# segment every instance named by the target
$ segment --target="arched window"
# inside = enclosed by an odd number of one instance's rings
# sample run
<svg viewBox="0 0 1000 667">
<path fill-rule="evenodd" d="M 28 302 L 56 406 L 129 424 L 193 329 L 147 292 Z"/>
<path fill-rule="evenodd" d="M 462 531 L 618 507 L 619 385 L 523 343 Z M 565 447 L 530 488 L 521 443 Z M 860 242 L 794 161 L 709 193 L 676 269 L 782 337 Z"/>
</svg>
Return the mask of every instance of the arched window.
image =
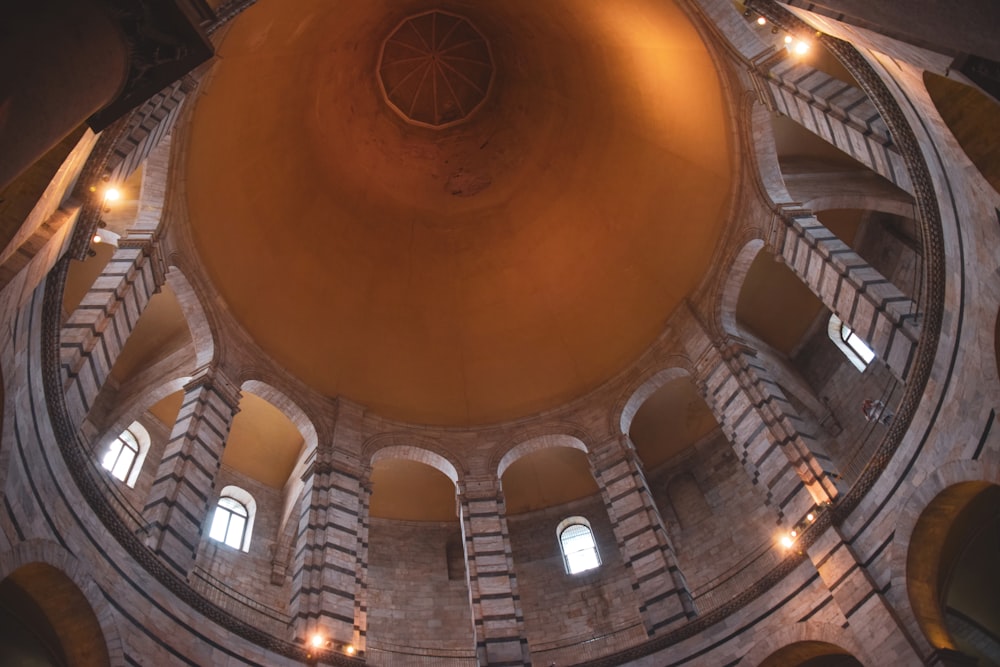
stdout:
<svg viewBox="0 0 1000 667">
<path fill-rule="evenodd" d="M 148 433 L 142 425 L 134 421 L 130 426 L 113 440 L 101 460 L 101 465 L 110 472 L 112 476 L 125 483 L 130 487 L 134 486 L 143 462 L 149 447 L 150 439 Z"/>
<path fill-rule="evenodd" d="M 574 574 L 595 568 L 601 564 L 593 534 L 588 520 L 583 517 L 569 517 L 562 521 L 557 528 L 557 534 L 567 573 Z"/>
<path fill-rule="evenodd" d="M 829 337 L 859 371 L 864 371 L 875 357 L 874 352 L 863 339 L 846 324 L 835 315 L 831 315 L 828 330 Z"/>
<path fill-rule="evenodd" d="M 252 529 L 256 511 L 256 503 L 248 492 L 236 486 L 226 486 L 222 491 L 216 505 L 209 533 L 210 538 L 234 548 L 247 552 L 249 548 Z"/>
</svg>

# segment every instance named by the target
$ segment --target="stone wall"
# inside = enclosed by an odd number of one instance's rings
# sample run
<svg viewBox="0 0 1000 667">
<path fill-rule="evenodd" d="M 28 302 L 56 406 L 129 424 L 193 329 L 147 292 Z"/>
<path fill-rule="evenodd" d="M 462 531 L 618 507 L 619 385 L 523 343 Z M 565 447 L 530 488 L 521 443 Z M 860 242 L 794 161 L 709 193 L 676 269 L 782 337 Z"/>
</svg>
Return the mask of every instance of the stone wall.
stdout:
<svg viewBox="0 0 1000 667">
<path fill-rule="evenodd" d="M 427 650 L 444 649 L 436 655 L 449 655 L 463 651 L 471 655 L 475 645 L 468 589 L 464 569 L 464 559 L 458 572 L 453 564 L 449 573 L 448 545 L 460 537 L 461 527 L 457 519 L 453 522 L 423 522 L 401 521 L 372 518 L 369 526 L 368 605 L 368 637 L 372 647 L 420 653 Z"/>
</svg>

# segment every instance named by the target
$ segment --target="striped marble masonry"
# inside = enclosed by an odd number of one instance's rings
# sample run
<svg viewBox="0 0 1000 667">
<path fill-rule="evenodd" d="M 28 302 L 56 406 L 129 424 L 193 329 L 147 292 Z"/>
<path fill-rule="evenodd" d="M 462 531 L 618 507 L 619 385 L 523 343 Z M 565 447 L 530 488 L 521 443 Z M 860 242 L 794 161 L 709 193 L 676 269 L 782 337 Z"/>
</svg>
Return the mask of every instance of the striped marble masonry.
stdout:
<svg viewBox="0 0 1000 667">
<path fill-rule="evenodd" d="M 207 522 L 215 479 L 218 472 L 224 447 L 235 415 L 238 411 L 239 392 L 218 370 L 204 369 L 184 389 L 185 393 L 182 404 L 160 463 L 143 512 L 147 527 L 147 543 L 179 574 L 185 577 L 192 566 L 203 529 Z"/>
<path fill-rule="evenodd" d="M 591 467 L 600 488 L 603 500 L 625 563 L 640 601 L 640 612 L 648 637 L 661 634 L 686 622 L 695 616 L 691 593 L 679 568 L 674 550 L 652 496 L 634 448 L 624 435 L 608 440 L 590 453 Z"/>
<path fill-rule="evenodd" d="M 480 664 L 505 667 L 531 664 L 524 628 L 524 621 L 505 513 L 505 504 L 497 481 L 493 479 L 466 480 L 460 484 L 459 500 L 469 587 L 472 606 L 478 657 Z"/>
<path fill-rule="evenodd" d="M 775 225 L 783 225 L 772 236 L 778 246 L 774 250 L 824 304 L 863 339 L 899 380 L 905 381 L 909 373 L 920 335 L 916 304 L 828 229 L 810 212 L 798 210 L 776 216 Z"/>
<path fill-rule="evenodd" d="M 359 655 L 364 655 L 367 624 L 366 587 L 370 487 L 361 479 L 360 472 L 338 464 L 320 460 L 312 464 L 303 477 L 304 483 L 302 510 L 293 561 L 293 587 L 289 607 L 293 619 L 295 639 L 305 641 L 316 632 L 333 641 L 352 644 Z"/>
</svg>

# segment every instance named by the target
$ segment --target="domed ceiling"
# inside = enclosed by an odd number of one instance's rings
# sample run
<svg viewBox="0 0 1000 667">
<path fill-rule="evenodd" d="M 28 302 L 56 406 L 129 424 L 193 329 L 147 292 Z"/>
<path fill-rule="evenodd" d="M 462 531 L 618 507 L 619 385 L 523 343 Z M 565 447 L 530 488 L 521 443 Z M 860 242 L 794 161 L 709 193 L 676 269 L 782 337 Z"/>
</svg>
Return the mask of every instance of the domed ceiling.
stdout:
<svg viewBox="0 0 1000 667">
<path fill-rule="evenodd" d="M 723 97 L 711 57 L 684 13 L 668 0 L 451 2 L 284 0 L 257 3 L 236 20 L 219 47 L 219 60 L 197 101 L 186 153 L 186 185 L 193 238 L 210 277 L 230 310 L 268 354 L 309 385 L 328 395 L 344 395 L 388 417 L 426 424 L 469 425 L 525 416 L 580 396 L 634 361 L 661 331 L 668 316 L 707 272 L 733 178 Z"/>
</svg>

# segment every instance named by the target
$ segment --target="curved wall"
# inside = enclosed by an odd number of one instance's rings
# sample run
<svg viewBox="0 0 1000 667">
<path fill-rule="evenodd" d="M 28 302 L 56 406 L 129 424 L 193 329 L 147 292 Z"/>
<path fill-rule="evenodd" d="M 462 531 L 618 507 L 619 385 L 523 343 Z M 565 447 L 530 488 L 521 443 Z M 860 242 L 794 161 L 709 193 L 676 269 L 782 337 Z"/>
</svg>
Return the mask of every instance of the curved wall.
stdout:
<svg viewBox="0 0 1000 667">
<path fill-rule="evenodd" d="M 475 506 L 492 496 L 504 538 L 498 559 L 517 586 L 503 594 L 515 602 L 519 638 L 537 664 L 771 664 L 775 660 L 816 660 L 825 654 L 785 647 L 838 647 L 864 664 L 951 664 L 953 641 L 927 632 L 913 601 L 907 562 L 921 513 L 949 485 L 972 481 L 1000 483 L 1000 442 L 993 426 L 1000 390 L 992 353 L 1000 291 L 997 275 L 997 194 L 953 169 L 967 159 L 938 116 L 919 69 L 904 62 L 889 73 L 875 43 L 859 41 L 859 54 L 885 84 L 898 116 L 912 130 L 911 156 L 926 164 L 926 181 L 916 185 L 935 192 L 941 248 L 924 246 L 924 263 L 934 251 L 946 258 L 936 285 L 943 291 L 937 343 L 921 347 L 927 384 L 908 385 L 893 428 L 868 427 L 864 464 L 849 472 L 856 437 L 841 437 L 830 454 L 855 490 L 840 489 L 840 499 L 786 552 L 773 541 L 803 520 L 801 515 L 781 516 L 778 505 L 733 448 L 737 430 L 720 411 L 723 428 L 649 471 L 616 437 L 625 413 L 636 414 L 629 397 L 659 372 L 678 366 L 699 373 L 694 338 L 710 339 L 696 317 L 735 304 L 721 285 L 693 300 L 694 316 L 672 318 L 667 337 L 632 370 L 578 404 L 528 421 L 466 432 L 425 429 L 387 422 L 344 403 L 332 406 L 301 395 L 287 379 L 272 383 L 301 407 L 318 434 L 296 474 L 306 475 L 312 460 L 365 474 L 376 451 L 409 446 L 405 457 L 442 469 L 458 484 L 462 519 L 430 525 L 368 518 L 366 494 L 357 501 L 365 545 L 354 553 L 365 593 L 350 604 L 361 611 L 349 618 L 371 664 L 475 664 L 474 640 L 491 629 L 481 609 L 490 592 L 470 593 L 472 565 L 481 568 L 498 553 L 476 549 Z M 239 571 L 247 562 L 223 556 L 218 574 L 253 576 L 255 585 L 200 586 L 167 570 L 152 550 L 141 545 L 148 527 L 131 511 L 98 468 L 65 454 L 74 447 L 89 452 L 97 429 L 87 421 L 66 432 L 66 414 L 52 414 L 57 321 L 45 309 L 46 290 L 60 292 L 65 269 L 43 254 L 0 294 L 5 334 L 2 340 L 4 414 L 0 461 L 0 563 L 44 562 L 88 571 L 82 589 L 104 632 L 111 664 L 297 664 L 312 658 L 283 601 L 299 581 L 293 555 L 284 556 L 286 571 L 272 566 L 281 549 L 259 552 L 252 573 Z M 497 479 L 505 454 L 524 442 L 558 443 L 570 436 L 584 447 L 602 493 L 547 509 L 505 517 Z M 652 537 L 671 565 L 682 617 L 659 627 L 647 606 L 661 600 L 639 573 L 645 551 L 630 545 L 629 516 L 650 516 L 640 535 Z M 598 571 L 573 578 L 561 573 L 554 526 L 571 514 L 591 520 L 604 564 Z M 709 18 L 742 50 L 753 47 L 744 20 L 725 2 L 702 1 L 691 9 Z M 298 487 L 268 499 L 276 536 L 299 519 L 284 520 L 284 506 L 300 498 Z M 820 388 L 831 400 L 856 405 L 859 388 L 834 375 Z M 344 640 L 314 658 L 349 664 Z M 726 252 L 736 258 L 746 243 L 735 234 Z M 624 510 L 621 497 L 637 498 L 641 509 Z M 456 566 L 455 543 L 464 544 L 465 562 Z M 624 465 L 628 473 L 608 475 L 606 466 Z M 332 452 L 317 443 L 352 443 Z M 619 493 L 617 484 L 626 477 L 636 485 Z M 93 504 L 87 488 L 111 502 Z M 480 662 L 498 662 L 482 646 Z M 835 431 L 824 422 L 816 425 L 819 434 Z M 746 224 L 768 227 L 765 215 Z M 698 383 L 709 404 L 708 380 Z M 194 562 L 206 564 L 205 545 Z M 108 531 L 129 522 L 124 534 Z M 823 18 L 816 25 L 837 32 Z M 734 313 L 718 319 L 736 324 Z"/>
</svg>

